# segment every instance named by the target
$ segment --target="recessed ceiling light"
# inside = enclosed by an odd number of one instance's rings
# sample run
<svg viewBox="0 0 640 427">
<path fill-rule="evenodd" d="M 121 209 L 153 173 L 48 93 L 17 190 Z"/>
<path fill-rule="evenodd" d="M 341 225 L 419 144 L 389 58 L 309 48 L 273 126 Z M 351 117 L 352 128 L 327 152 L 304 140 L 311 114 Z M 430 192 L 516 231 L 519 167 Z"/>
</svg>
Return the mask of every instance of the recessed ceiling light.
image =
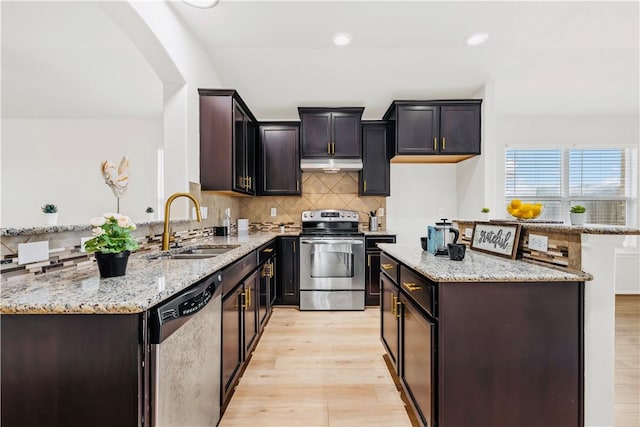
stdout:
<svg viewBox="0 0 640 427">
<path fill-rule="evenodd" d="M 466 42 L 467 44 L 472 46 L 479 45 L 483 43 L 488 39 L 489 35 L 486 33 L 476 33 L 467 38 Z"/>
<path fill-rule="evenodd" d="M 351 43 L 351 42 L 353 38 L 351 34 L 347 33 L 338 33 L 333 36 L 333 42 L 338 46 L 345 46 Z"/>
<path fill-rule="evenodd" d="M 198 8 L 206 9 L 215 7 L 219 2 L 221 0 L 182 0 L 184 3 L 190 6 Z"/>
</svg>

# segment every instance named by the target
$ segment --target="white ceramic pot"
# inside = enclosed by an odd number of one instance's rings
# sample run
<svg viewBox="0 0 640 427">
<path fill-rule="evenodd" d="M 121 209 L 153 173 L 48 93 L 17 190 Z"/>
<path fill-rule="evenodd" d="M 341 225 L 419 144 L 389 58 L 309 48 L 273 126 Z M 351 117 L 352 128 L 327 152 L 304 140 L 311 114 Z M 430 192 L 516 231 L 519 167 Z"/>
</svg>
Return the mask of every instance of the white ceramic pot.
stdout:
<svg viewBox="0 0 640 427">
<path fill-rule="evenodd" d="M 44 213 L 44 225 L 47 226 L 53 226 L 57 225 L 58 215 L 57 211 L 54 213 Z"/>
<path fill-rule="evenodd" d="M 570 213 L 570 215 L 571 225 L 576 226 L 583 226 L 585 222 L 586 214 L 584 213 Z"/>
</svg>

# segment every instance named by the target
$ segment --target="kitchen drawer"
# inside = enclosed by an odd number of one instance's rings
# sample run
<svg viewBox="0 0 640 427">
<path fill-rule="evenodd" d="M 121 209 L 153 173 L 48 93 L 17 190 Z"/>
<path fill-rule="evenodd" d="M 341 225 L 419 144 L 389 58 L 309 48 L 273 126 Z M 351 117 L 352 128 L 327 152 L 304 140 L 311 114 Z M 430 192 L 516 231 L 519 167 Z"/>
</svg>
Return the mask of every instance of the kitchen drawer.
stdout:
<svg viewBox="0 0 640 427">
<path fill-rule="evenodd" d="M 263 246 L 258 250 L 258 265 L 262 264 L 263 262 L 276 253 L 276 241 L 275 239 Z"/>
<path fill-rule="evenodd" d="M 240 283 L 246 276 L 257 268 L 255 251 L 253 251 L 230 266 L 223 270 L 223 279 L 222 283 L 223 287 L 223 296 L 234 289 L 238 283 Z"/>
<path fill-rule="evenodd" d="M 366 251 L 372 250 L 376 250 L 381 251 L 377 246 L 378 243 L 396 243 L 396 237 L 392 235 L 387 236 L 380 236 L 370 237 L 366 236 Z"/>
<path fill-rule="evenodd" d="M 394 283 L 398 284 L 398 262 L 383 252 L 381 255 L 380 261 L 381 271 L 385 273 L 390 279 L 392 279 Z"/>
<path fill-rule="evenodd" d="M 434 284 L 416 274 L 412 271 L 404 266 L 400 266 L 399 281 L 401 287 L 420 307 L 433 317 L 436 317 L 435 303 L 436 293 L 436 288 Z"/>
</svg>

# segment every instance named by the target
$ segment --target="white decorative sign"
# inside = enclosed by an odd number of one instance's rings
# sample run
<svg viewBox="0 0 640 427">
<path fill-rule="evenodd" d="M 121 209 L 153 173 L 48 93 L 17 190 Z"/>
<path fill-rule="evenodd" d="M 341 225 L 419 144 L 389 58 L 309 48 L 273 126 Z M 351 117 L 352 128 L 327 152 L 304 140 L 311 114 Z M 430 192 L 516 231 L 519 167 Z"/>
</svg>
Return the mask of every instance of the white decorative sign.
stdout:
<svg viewBox="0 0 640 427">
<path fill-rule="evenodd" d="M 474 224 L 473 235 L 470 248 L 476 250 L 513 259 L 516 257 L 517 250 L 521 227 L 519 224 L 502 224 L 478 222 Z"/>
</svg>

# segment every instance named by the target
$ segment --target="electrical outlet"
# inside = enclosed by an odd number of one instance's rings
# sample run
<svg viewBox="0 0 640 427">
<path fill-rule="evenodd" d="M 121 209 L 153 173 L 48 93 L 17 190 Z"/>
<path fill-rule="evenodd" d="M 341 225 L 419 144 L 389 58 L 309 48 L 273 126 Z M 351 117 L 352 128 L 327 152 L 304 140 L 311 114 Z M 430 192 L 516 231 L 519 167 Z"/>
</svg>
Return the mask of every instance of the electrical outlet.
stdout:
<svg viewBox="0 0 640 427">
<path fill-rule="evenodd" d="M 546 236 L 537 235 L 533 234 L 529 234 L 528 243 L 529 249 L 534 250 L 540 252 L 548 252 L 548 237 Z"/>
<path fill-rule="evenodd" d="M 273 208 L 270 208 L 270 213 L 271 217 L 275 217 L 277 214 L 277 209 L 275 207 L 271 207 Z"/>
</svg>

